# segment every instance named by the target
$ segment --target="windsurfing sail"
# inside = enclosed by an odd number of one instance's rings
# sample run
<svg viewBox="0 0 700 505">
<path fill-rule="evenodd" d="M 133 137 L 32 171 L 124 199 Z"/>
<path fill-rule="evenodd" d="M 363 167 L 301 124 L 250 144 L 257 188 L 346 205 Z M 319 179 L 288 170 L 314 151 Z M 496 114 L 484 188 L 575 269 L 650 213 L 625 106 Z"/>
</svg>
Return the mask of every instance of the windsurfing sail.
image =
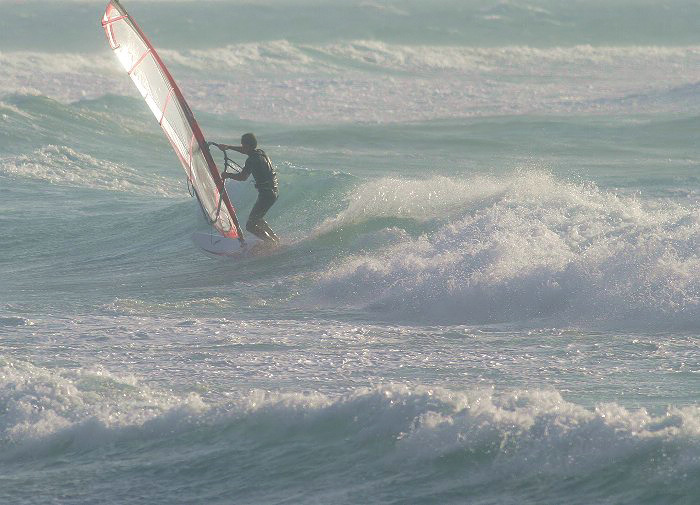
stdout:
<svg viewBox="0 0 700 505">
<path fill-rule="evenodd" d="M 182 164 L 206 217 L 224 237 L 244 239 L 233 207 L 227 194 L 221 177 L 201 131 L 179 88 L 152 45 L 118 0 L 110 0 L 102 20 L 102 25 L 111 48 L 147 103 L 166 135 Z"/>
</svg>

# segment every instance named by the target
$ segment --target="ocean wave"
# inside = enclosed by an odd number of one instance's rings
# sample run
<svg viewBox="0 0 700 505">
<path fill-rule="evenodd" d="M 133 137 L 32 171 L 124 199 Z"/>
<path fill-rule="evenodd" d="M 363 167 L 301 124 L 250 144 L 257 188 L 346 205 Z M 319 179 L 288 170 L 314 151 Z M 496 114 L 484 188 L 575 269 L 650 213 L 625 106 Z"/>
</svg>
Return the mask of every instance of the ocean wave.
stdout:
<svg viewBox="0 0 700 505">
<path fill-rule="evenodd" d="M 625 47 L 583 45 L 545 48 L 525 46 L 487 47 L 414 45 L 367 40 L 313 44 L 277 40 L 254 43 L 250 42 L 205 49 L 163 49 L 159 52 L 172 71 L 190 104 L 196 109 L 260 120 L 287 123 L 366 121 L 409 121 L 494 114 L 687 111 L 700 105 L 690 94 L 666 93 L 671 90 L 695 85 L 700 79 L 700 47 L 629 46 Z M 44 95 L 68 103 L 110 94 L 138 97 L 138 92 L 110 54 L 21 52 L 0 52 L 0 62 L 6 70 L 0 78 L 0 97 L 16 93 Z"/>
<path fill-rule="evenodd" d="M 562 324 L 626 324 L 636 327 L 655 326 L 696 328 L 700 317 L 700 215 L 695 208 L 665 201 L 648 202 L 603 191 L 591 184 L 562 181 L 544 172 L 524 172 L 515 175 L 491 179 L 485 184 L 477 177 L 457 184 L 470 188 L 447 200 L 453 209 L 461 201 L 464 211 L 435 232 L 415 238 L 407 237 L 379 251 L 348 257 L 321 274 L 316 295 L 327 303 L 343 303 L 414 320 L 468 323 L 511 322 L 550 317 Z M 438 179 L 423 182 L 393 183 L 393 198 L 382 197 L 380 184 L 374 194 L 382 213 L 406 214 L 404 207 L 420 207 L 433 187 L 451 187 Z M 335 221 L 366 218 L 352 200 Z M 360 201 L 365 200 L 370 188 L 362 187 L 355 191 Z M 415 208 L 415 215 L 423 215 L 422 209 Z"/>
<path fill-rule="evenodd" d="M 156 393 L 132 378 L 119 378 L 100 370 L 56 373 L 14 362 L 0 368 L 0 444 L 3 448 L 1 460 L 14 477 L 32 462 L 49 462 L 71 456 L 73 471 L 89 479 L 89 467 L 112 468 L 111 485 L 118 489 L 121 479 L 130 482 L 129 488 L 150 495 L 153 477 L 191 498 L 208 492 L 218 496 L 235 496 L 243 503 L 274 502 L 291 493 L 300 501 L 330 496 L 338 486 L 345 491 L 338 503 L 374 502 L 369 489 L 350 484 L 358 480 L 398 501 L 403 495 L 448 502 L 468 496 L 487 501 L 507 489 L 524 504 L 573 496 L 582 503 L 597 496 L 602 485 L 608 497 L 646 496 L 652 488 L 661 503 L 675 492 L 693 492 L 700 451 L 700 410 L 698 406 L 670 407 L 658 414 L 609 403 L 587 408 L 566 400 L 556 391 L 518 390 L 496 394 L 490 389 L 449 390 L 424 386 L 387 385 L 359 389 L 335 398 L 317 392 L 299 393 L 253 391 L 234 403 L 206 404 L 194 394 L 179 399 L 170 393 Z M 262 473 L 266 476 L 264 488 L 245 486 Z M 63 485 L 47 473 L 41 485 L 59 488 Z M 121 464 L 132 461 L 135 454 L 150 461 L 147 465 Z M 611 482 L 601 476 L 611 472 L 619 476 Z M 537 492 L 522 490 L 537 482 Z M 563 479 L 568 483 L 565 491 L 559 487 Z M 0 493 L 13 493 L 8 485 Z M 187 475 L 177 469 L 188 467 Z"/>
<path fill-rule="evenodd" d="M 77 444 L 86 447 L 119 437 L 119 430 L 129 426 L 147 426 L 148 422 L 161 423 L 173 416 L 174 411 L 186 411 L 184 418 L 203 407 L 200 400 L 193 397 L 178 398 L 140 385 L 134 376 L 118 376 L 100 368 L 71 370 L 48 369 L 17 360 L 0 363 L 0 443 L 7 448 L 26 443 L 37 444 L 37 450 L 46 442 L 48 451 L 58 441 L 70 439 Z M 113 435 L 105 437 L 112 430 Z M 99 427 L 100 434 L 94 432 Z"/>
<path fill-rule="evenodd" d="M 357 63 L 384 70 L 463 72 L 494 71 L 548 75 L 558 68 L 569 72 L 578 69 L 580 73 L 590 72 L 597 68 L 603 71 L 614 65 L 618 71 L 632 70 L 646 67 L 650 69 L 675 68 L 700 59 L 700 46 L 606 46 L 582 45 L 549 47 L 511 46 L 494 47 L 396 44 L 377 40 L 358 40 L 321 44 L 297 43 L 282 39 L 262 42 L 250 42 L 203 49 L 160 49 L 159 53 L 167 64 L 217 74 L 237 70 L 249 75 L 254 64 L 256 73 L 322 73 L 326 71 L 346 71 Z M 72 52 L 6 51 L 0 53 L 0 62 L 6 70 L 3 78 L 28 79 L 39 71 L 46 75 L 107 75 L 113 77 L 126 74 L 109 52 L 78 53 Z"/>
<path fill-rule="evenodd" d="M 385 177 L 362 185 L 353 189 L 348 196 L 348 201 L 345 208 L 335 216 L 328 218 L 315 229 L 314 234 L 319 235 L 368 219 L 385 218 L 404 218 L 422 221 L 442 217 L 451 212 L 462 212 L 466 207 L 490 199 L 504 191 L 503 186 L 496 180 L 486 177 L 473 177 L 466 181 L 439 176 L 424 180 L 409 180 L 392 177 Z"/>
<path fill-rule="evenodd" d="M 66 428 L 87 421 L 98 421 L 106 430 L 141 427 L 168 419 L 174 423 L 219 426 L 241 423 L 252 425 L 263 423 L 277 430 L 308 429 L 311 435 L 318 424 L 326 424 L 341 438 L 348 435 L 348 430 L 367 439 L 384 438 L 402 448 L 420 448 L 421 456 L 430 458 L 460 448 L 483 437 L 459 438 L 453 432 L 486 429 L 487 433 L 497 436 L 499 449 L 506 449 L 510 436 L 538 439 L 578 432 L 583 428 L 608 431 L 610 436 L 626 439 L 700 439 L 700 406 L 668 407 L 664 412 L 652 414 L 643 408 L 629 409 L 614 403 L 601 403 L 589 408 L 567 401 L 555 390 L 519 390 L 497 393 L 488 387 L 458 391 L 435 387 L 392 384 L 359 389 L 347 394 L 333 397 L 319 392 L 290 393 L 254 390 L 231 402 L 206 403 L 194 393 L 180 397 L 171 391 L 160 391 L 147 386 L 134 376 L 119 376 L 100 368 L 84 369 L 47 369 L 17 360 L 0 362 L 0 397 L 3 413 L 0 431 L 2 443 L 12 445 L 35 441 L 63 433 Z M 170 436 L 172 426 L 163 426 L 163 436 Z M 437 439 L 426 441 L 426 433 Z M 543 431 L 542 423 L 550 427 Z"/>
<path fill-rule="evenodd" d="M 0 64 L 5 69 L 0 76 L 0 96 L 13 94 L 44 95 L 67 103 L 86 98 L 101 96 L 106 93 L 120 94 L 129 96 L 129 83 L 118 78 L 124 74 L 115 58 L 107 58 L 105 54 L 96 53 L 20 51 L 0 51 Z"/>
<path fill-rule="evenodd" d="M 534 75 L 549 75 L 565 68 L 567 73 L 585 70 L 590 76 L 590 72 L 600 71 L 613 64 L 619 70 L 630 70 L 643 67 L 653 68 L 665 65 L 678 65 L 689 59 L 700 58 L 700 46 L 672 47 L 650 46 L 631 46 L 623 47 L 582 45 L 544 48 L 525 46 L 512 46 L 489 48 L 479 47 L 407 45 L 391 44 L 379 41 L 358 40 L 309 48 L 323 54 L 348 61 L 376 66 L 384 70 L 424 71 L 473 72 L 498 72 Z"/>
<path fill-rule="evenodd" d="M 177 182 L 162 176 L 142 173 L 126 165 L 96 158 L 67 146 L 55 145 L 48 145 L 35 150 L 29 155 L 11 156 L 0 158 L 0 174 L 59 185 L 95 189 L 127 192 L 145 195 L 156 195 L 164 197 L 182 197 L 183 193 Z"/>
</svg>

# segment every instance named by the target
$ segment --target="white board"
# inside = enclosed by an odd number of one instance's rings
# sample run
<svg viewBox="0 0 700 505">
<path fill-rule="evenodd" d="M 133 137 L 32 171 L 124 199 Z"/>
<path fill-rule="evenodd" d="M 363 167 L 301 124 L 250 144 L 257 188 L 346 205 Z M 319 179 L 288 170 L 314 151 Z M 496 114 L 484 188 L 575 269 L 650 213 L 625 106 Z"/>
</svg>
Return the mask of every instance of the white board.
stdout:
<svg viewBox="0 0 700 505">
<path fill-rule="evenodd" d="M 248 238 L 244 245 L 237 239 L 226 238 L 216 233 L 194 232 L 191 237 L 195 245 L 207 253 L 219 256 L 242 256 L 248 253 L 253 246 L 261 241 L 252 237 Z"/>
<path fill-rule="evenodd" d="M 195 245 L 208 254 L 225 257 L 238 258 L 263 255 L 278 248 L 278 244 L 271 244 L 251 236 L 248 237 L 243 245 L 238 239 L 232 239 L 224 237 L 216 233 L 199 232 L 195 232 L 190 236 Z"/>
</svg>

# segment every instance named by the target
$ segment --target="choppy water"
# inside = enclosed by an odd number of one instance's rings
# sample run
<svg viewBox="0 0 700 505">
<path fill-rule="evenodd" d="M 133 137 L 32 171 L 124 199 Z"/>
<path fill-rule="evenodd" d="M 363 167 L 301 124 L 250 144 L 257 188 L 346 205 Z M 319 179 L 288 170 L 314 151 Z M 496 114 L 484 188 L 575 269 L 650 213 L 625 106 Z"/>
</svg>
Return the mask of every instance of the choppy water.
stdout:
<svg viewBox="0 0 700 505">
<path fill-rule="evenodd" d="M 694 2 L 592 1 L 382 1 L 320 2 L 291 0 L 262 2 L 124 2 L 178 79 L 208 139 L 234 143 L 245 131 L 255 131 L 280 173 L 281 197 L 268 216 L 286 245 L 275 253 L 234 262 L 204 256 L 188 241 L 191 231 L 207 229 L 175 157 L 147 108 L 109 50 L 99 24 L 103 2 L 0 2 L 0 231 L 0 503 L 228 503 L 694 504 L 700 502 L 700 144 L 700 9 Z M 244 220 L 256 197 L 252 183 L 228 186 Z"/>
</svg>

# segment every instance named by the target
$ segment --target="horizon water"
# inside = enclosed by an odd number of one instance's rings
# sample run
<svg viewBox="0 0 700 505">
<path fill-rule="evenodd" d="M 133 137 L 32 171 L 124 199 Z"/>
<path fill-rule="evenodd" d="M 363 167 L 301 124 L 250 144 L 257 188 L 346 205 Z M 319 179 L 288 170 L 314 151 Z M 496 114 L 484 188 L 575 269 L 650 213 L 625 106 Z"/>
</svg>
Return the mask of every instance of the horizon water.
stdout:
<svg viewBox="0 0 700 505">
<path fill-rule="evenodd" d="M 254 131 L 280 174 L 280 197 L 267 216 L 284 245 L 270 254 L 236 260 L 213 258 L 197 250 L 188 236 L 209 229 L 188 190 L 185 174 L 148 108 L 110 51 L 100 24 L 106 1 L 0 1 L 0 230 L 0 503 L 469 504 L 698 504 L 700 496 L 700 6 L 691 1 L 405 0 L 123 1 L 159 52 L 191 106 L 207 140 L 234 144 L 244 132 Z M 242 222 L 257 197 L 251 182 L 226 185 Z"/>
</svg>

